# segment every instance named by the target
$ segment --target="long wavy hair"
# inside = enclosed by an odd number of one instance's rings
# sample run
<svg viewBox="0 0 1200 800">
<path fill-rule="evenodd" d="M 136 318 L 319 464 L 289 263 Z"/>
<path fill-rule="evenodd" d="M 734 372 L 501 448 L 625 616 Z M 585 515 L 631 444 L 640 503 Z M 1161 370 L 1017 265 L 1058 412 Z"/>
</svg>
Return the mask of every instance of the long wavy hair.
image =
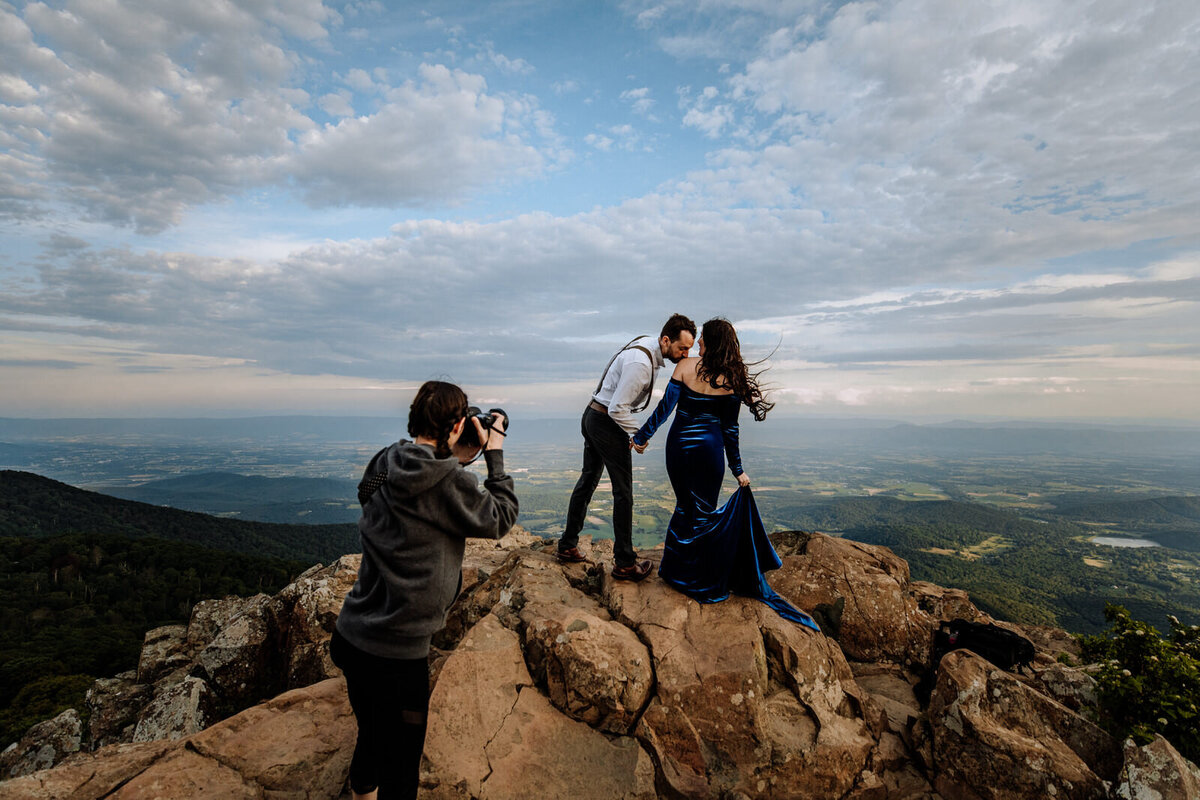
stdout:
<svg viewBox="0 0 1200 800">
<path fill-rule="evenodd" d="M 440 458 L 450 457 L 449 436 L 455 426 L 468 412 L 468 399 L 462 389 L 454 384 L 441 381 L 427 381 L 419 389 L 410 407 L 407 431 L 413 437 L 422 436 L 436 440 L 435 455 Z"/>
<path fill-rule="evenodd" d="M 741 354 L 737 332 L 729 321 L 720 316 L 704 322 L 701 333 L 705 348 L 697 369 L 697 377 L 715 389 L 731 389 L 748 408 L 757 421 L 762 421 L 775 404 L 765 400 L 758 379 L 762 372 L 750 372 Z M 751 362 L 750 367 L 762 362 Z"/>
</svg>

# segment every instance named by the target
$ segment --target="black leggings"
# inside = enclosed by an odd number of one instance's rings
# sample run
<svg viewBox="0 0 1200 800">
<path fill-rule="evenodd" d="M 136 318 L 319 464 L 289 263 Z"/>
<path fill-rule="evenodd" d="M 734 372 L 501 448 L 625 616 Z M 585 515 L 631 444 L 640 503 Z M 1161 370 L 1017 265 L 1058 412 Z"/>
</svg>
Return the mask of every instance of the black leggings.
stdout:
<svg viewBox="0 0 1200 800">
<path fill-rule="evenodd" d="M 428 658 L 410 659 L 391 659 L 365 653 L 343 638 L 335 628 L 330 643 L 330 656 L 345 675 L 349 699 L 358 724 L 358 735 L 350 770 L 350 785 L 354 792 L 364 794 L 379 788 L 378 800 L 409 800 L 417 795 L 420 762 L 424 744 L 429 698 Z"/>
</svg>

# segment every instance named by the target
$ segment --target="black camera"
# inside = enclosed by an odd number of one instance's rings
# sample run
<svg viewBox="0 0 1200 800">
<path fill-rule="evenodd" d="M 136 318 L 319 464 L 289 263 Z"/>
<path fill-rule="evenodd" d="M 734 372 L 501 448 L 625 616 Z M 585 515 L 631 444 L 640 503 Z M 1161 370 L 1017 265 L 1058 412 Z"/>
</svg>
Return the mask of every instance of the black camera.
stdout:
<svg viewBox="0 0 1200 800">
<path fill-rule="evenodd" d="M 498 421 L 497 414 L 503 415 L 506 421 L 498 430 L 502 434 L 509 423 L 507 413 L 498 408 L 494 408 L 485 413 L 475 406 L 468 407 L 467 419 L 458 443 L 469 448 L 477 448 L 482 447 L 475 427 L 471 420 L 478 419 L 483 429 L 490 432 Z"/>
</svg>

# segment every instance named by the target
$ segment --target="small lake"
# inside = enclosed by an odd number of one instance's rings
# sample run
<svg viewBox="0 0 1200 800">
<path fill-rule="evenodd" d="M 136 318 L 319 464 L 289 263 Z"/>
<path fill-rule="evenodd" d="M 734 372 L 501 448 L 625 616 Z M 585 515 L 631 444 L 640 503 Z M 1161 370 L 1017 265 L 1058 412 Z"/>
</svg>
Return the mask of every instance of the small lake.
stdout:
<svg viewBox="0 0 1200 800">
<path fill-rule="evenodd" d="M 1147 539 L 1120 537 L 1101 536 L 1091 537 L 1090 541 L 1096 544 L 1118 547 L 1140 548 L 1149 547 L 1160 547 L 1158 543 Z"/>
</svg>

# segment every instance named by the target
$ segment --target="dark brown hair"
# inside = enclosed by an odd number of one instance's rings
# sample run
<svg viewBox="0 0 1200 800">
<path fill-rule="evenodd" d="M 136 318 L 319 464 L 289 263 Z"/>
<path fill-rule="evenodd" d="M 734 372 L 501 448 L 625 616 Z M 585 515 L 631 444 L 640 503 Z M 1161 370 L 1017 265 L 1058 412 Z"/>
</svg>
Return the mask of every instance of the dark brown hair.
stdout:
<svg viewBox="0 0 1200 800">
<path fill-rule="evenodd" d="M 453 428 L 468 412 L 468 398 L 459 386 L 441 381 L 427 381 L 419 389 L 410 407 L 407 431 L 413 437 L 421 436 L 436 440 L 435 455 L 441 458 L 449 457 L 451 453 L 448 438 Z"/>
<path fill-rule="evenodd" d="M 716 389 L 731 389 L 748 408 L 757 421 L 762 421 L 775 404 L 766 401 L 758 381 L 761 372 L 751 373 L 743 360 L 736 331 L 729 321 L 719 316 L 704 323 L 701 334 L 704 344 L 704 351 L 697 368 L 697 377 Z"/>
<path fill-rule="evenodd" d="M 678 340 L 683 331 L 689 332 L 694 338 L 696 334 L 696 325 L 691 319 L 682 314 L 674 313 L 667 321 L 660 332 L 660 336 L 667 336 L 669 340 L 673 342 Z"/>
</svg>

